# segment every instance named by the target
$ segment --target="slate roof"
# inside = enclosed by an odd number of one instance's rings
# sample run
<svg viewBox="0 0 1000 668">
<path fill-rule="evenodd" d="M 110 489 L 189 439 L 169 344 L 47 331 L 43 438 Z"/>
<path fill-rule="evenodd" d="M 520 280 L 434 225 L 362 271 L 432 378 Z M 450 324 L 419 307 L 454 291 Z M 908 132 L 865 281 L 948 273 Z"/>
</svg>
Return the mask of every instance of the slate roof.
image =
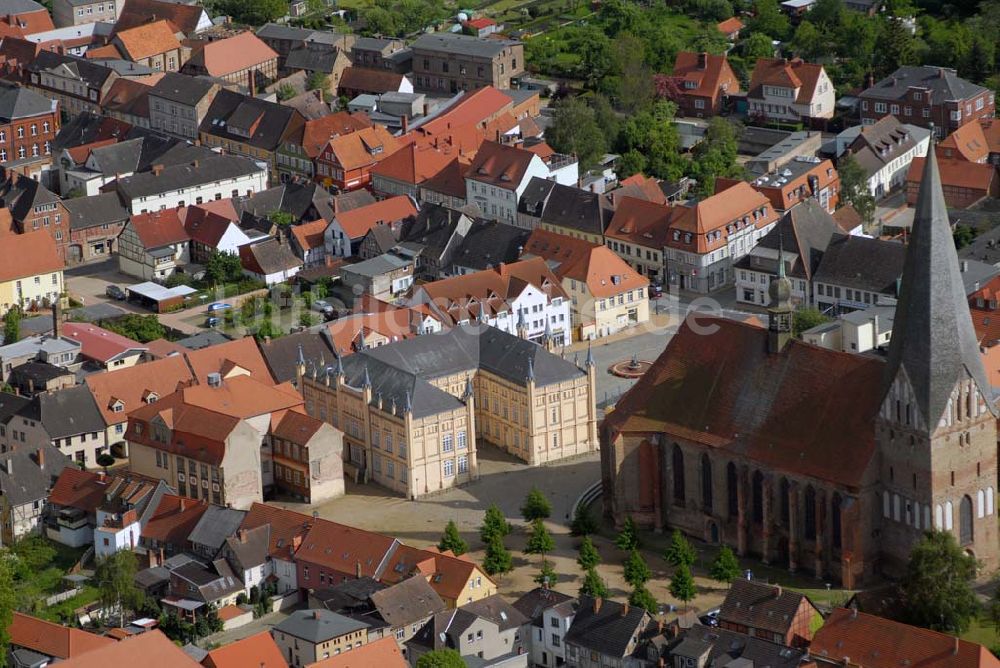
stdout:
<svg viewBox="0 0 1000 668">
<path fill-rule="evenodd" d="M 815 281 L 857 289 L 886 294 L 896 294 L 897 282 L 902 274 L 907 247 L 898 242 L 855 236 L 837 236 L 827 247 L 813 277 Z"/>
<path fill-rule="evenodd" d="M 443 32 L 439 33 L 423 34 L 410 45 L 414 51 L 427 51 L 446 54 L 452 57 L 456 56 L 464 57 L 494 58 L 505 50 L 521 43 L 513 40 L 491 39 L 482 39 L 475 37 Z"/>
<path fill-rule="evenodd" d="M 6 122 L 27 117 L 51 113 L 54 109 L 53 101 L 32 90 L 22 86 L 3 81 L 0 85 L 0 121 Z"/>
<path fill-rule="evenodd" d="M 190 543 L 202 545 L 216 551 L 221 548 L 227 538 L 236 532 L 248 512 L 214 505 L 210 505 L 190 533 L 189 537 Z"/>
<path fill-rule="evenodd" d="M 303 70 L 314 72 L 332 73 L 343 51 L 336 45 L 312 42 L 299 45 L 292 48 L 285 58 L 284 67 L 293 70 Z"/>
<path fill-rule="evenodd" d="M 786 256 L 786 272 L 789 277 L 811 280 L 826 250 L 833 241 L 847 237 L 832 215 L 814 200 L 810 198 L 786 212 L 773 228 L 758 242 L 756 248 L 767 249 L 776 253 L 781 250 Z M 751 257 L 755 255 L 752 251 L 736 263 L 737 268 L 751 268 L 761 272 L 762 267 L 752 261 Z M 766 266 L 766 271 L 777 274 L 777 262 L 769 262 Z M 788 257 L 790 253 L 798 257 L 789 264 Z"/>
<path fill-rule="evenodd" d="M 898 100 L 905 96 L 910 87 L 931 90 L 934 104 L 939 104 L 951 100 L 965 100 L 987 92 L 986 88 L 972 83 L 958 76 L 955 70 L 930 66 L 903 66 L 861 93 L 861 97 L 871 99 Z"/>
<path fill-rule="evenodd" d="M 768 585 L 738 578 L 732 584 L 720 608 L 719 616 L 720 622 L 729 622 L 751 628 L 764 630 L 784 635 L 788 632 L 803 601 L 808 601 L 803 594 L 777 586 Z"/>
<path fill-rule="evenodd" d="M 103 432 L 106 427 L 101 414 L 87 386 L 79 385 L 52 392 L 39 394 L 32 398 L 31 402 L 19 411 L 19 415 L 40 423 L 51 440 L 82 434 Z"/>
<path fill-rule="evenodd" d="M 531 234 L 530 230 L 495 221 L 485 220 L 475 220 L 464 237 L 453 258 L 454 265 L 477 270 L 485 270 L 503 263 L 517 262 Z"/>
<path fill-rule="evenodd" d="M 956 384 L 971 376 L 990 411 L 996 413 L 992 392 L 983 367 L 960 273 L 936 158 L 933 150 L 928 152 L 903 270 L 899 297 L 895 314 L 894 331 L 903 331 L 906 335 L 891 340 L 886 380 L 886 388 L 903 368 L 916 400 L 918 420 L 929 429 L 935 428 L 949 401 Z"/>
<path fill-rule="evenodd" d="M 682 640 L 670 649 L 670 654 L 674 657 L 687 659 L 694 658 L 697 663 L 707 654 L 703 664 L 707 668 L 719 668 L 726 666 L 733 668 L 750 668 L 754 666 L 767 666 L 771 668 L 795 668 L 804 662 L 806 653 L 802 650 L 788 647 L 762 639 L 723 629 L 695 624 L 685 633 Z"/>
<path fill-rule="evenodd" d="M 70 215 L 70 223 L 71 229 L 86 229 L 106 224 L 114 224 L 126 221 L 129 216 L 128 211 L 122 203 L 117 193 L 109 192 L 86 197 L 65 200 L 64 203 Z"/>
<path fill-rule="evenodd" d="M 542 625 L 544 611 L 552 607 L 575 599 L 571 596 L 543 587 L 537 587 L 518 598 L 512 605 L 516 609 L 536 626 Z"/>
<path fill-rule="evenodd" d="M 393 627 L 403 627 L 424 619 L 435 613 L 445 610 L 447 606 L 424 577 L 416 575 L 388 587 L 382 588 L 369 594 L 369 599 L 384 621 Z"/>
<path fill-rule="evenodd" d="M 57 68 L 64 65 L 75 75 L 89 86 L 100 90 L 114 70 L 104 64 L 99 64 L 91 60 L 66 54 L 57 53 L 53 51 L 43 50 L 37 56 L 26 68 L 29 72 L 40 72 Z"/>
<path fill-rule="evenodd" d="M 149 94 L 160 98 L 179 103 L 193 106 L 205 97 L 215 84 L 207 79 L 189 76 L 173 72 L 165 72 L 163 77 L 153 87 Z"/>
<path fill-rule="evenodd" d="M 261 275 L 274 274 L 301 266 L 302 262 L 286 244 L 281 243 L 276 239 L 270 238 L 261 242 L 244 245 L 239 248 L 239 255 L 244 268 L 253 273 Z"/>
<path fill-rule="evenodd" d="M 601 601 L 599 609 L 595 612 L 595 600 L 582 595 L 572 624 L 565 636 L 565 642 L 611 657 L 624 657 L 633 638 L 643 629 L 648 616 L 645 610 L 637 606 L 629 606 L 627 613 L 623 615 L 623 604 L 610 600 Z"/>
<path fill-rule="evenodd" d="M 293 122 L 303 120 L 295 109 L 282 105 L 257 98 L 252 98 L 223 88 L 217 93 L 198 130 L 216 137 L 250 145 L 272 151 L 280 146 L 282 138 Z M 252 134 L 248 137 L 243 133 L 248 129 L 253 129 Z"/>
<path fill-rule="evenodd" d="M 369 576 L 364 576 L 360 578 L 351 578 L 345 579 L 333 586 L 314 590 L 309 596 L 310 602 L 314 601 L 318 602 L 325 608 L 334 612 L 346 613 L 358 610 L 366 610 L 371 607 L 369 597 L 375 593 L 388 587 Z"/>
<path fill-rule="evenodd" d="M 481 618 L 487 619 L 497 624 L 501 632 L 522 626 L 529 622 L 529 618 L 498 594 L 494 594 L 488 597 L 462 605 L 463 609 Z"/>
<path fill-rule="evenodd" d="M 321 359 L 328 363 L 335 359 L 336 354 L 327 337 L 322 334 L 318 329 L 311 328 L 274 339 L 269 342 L 257 342 L 270 370 L 277 383 L 292 382 L 296 381 L 299 352 L 300 345 L 304 359 L 317 362 Z"/>
<path fill-rule="evenodd" d="M 0 454 L 0 496 L 4 497 L 11 506 L 17 506 L 45 499 L 54 485 L 56 479 L 63 469 L 74 465 L 70 458 L 46 442 L 39 448 L 20 447 L 12 451 Z M 43 466 L 39 467 L 39 452 L 41 452 Z"/>
<path fill-rule="evenodd" d="M 212 181 L 230 179 L 262 171 L 253 161 L 242 157 L 231 155 L 217 155 L 200 161 L 198 165 L 177 165 L 165 167 L 159 175 L 148 172 L 125 177 L 116 181 L 116 187 L 128 200 L 203 184 Z"/>
<path fill-rule="evenodd" d="M 864 170 L 870 176 L 912 149 L 929 134 L 928 130 L 910 125 L 902 125 L 893 115 L 887 115 L 872 125 L 862 127 L 858 135 L 848 148 L 858 163 Z"/>
<path fill-rule="evenodd" d="M 240 570 L 245 571 L 257 566 L 262 566 L 266 562 L 269 550 L 270 532 L 270 526 L 266 524 L 252 528 L 240 528 L 232 535 L 226 537 L 225 542 L 228 551 L 227 558 L 232 558 L 236 567 Z"/>
<path fill-rule="evenodd" d="M 284 620 L 273 628 L 277 631 L 313 643 L 321 643 L 350 633 L 368 628 L 367 623 L 326 610 L 298 610 L 293 612 Z"/>
</svg>

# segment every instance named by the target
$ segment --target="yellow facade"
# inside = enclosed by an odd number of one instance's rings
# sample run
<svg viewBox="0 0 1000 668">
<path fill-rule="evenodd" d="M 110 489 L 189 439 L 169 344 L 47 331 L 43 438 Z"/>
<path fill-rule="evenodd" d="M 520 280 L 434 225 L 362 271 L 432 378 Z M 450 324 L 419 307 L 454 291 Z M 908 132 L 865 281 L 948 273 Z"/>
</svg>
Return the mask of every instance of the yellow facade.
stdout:
<svg viewBox="0 0 1000 668">
<path fill-rule="evenodd" d="M 0 316 L 4 315 L 12 306 L 20 306 L 27 309 L 33 307 L 38 308 L 48 305 L 56 297 L 61 297 L 64 292 L 63 271 L 59 270 L 0 282 Z"/>
<path fill-rule="evenodd" d="M 564 235 L 578 239 L 582 239 L 595 244 L 604 245 L 605 241 L 602 234 L 591 233 L 583 232 L 574 228 L 561 226 L 542 222 L 539 226 L 544 230 Z"/>
<path fill-rule="evenodd" d="M 572 310 L 573 326 L 579 340 L 586 340 L 606 336 L 628 328 L 648 322 L 650 316 L 648 290 L 643 288 L 635 288 L 601 299 L 595 298 L 586 282 L 563 278 L 562 285 L 572 301 Z"/>
</svg>

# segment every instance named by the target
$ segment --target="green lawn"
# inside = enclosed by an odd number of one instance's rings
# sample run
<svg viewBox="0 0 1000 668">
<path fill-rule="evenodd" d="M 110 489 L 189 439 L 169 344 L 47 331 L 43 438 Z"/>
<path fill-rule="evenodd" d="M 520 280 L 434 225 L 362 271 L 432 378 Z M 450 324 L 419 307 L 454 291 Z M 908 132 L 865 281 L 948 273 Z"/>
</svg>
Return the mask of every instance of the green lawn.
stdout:
<svg viewBox="0 0 1000 668">
<path fill-rule="evenodd" d="M 70 548 L 40 536 L 30 536 L 20 541 L 12 549 L 18 560 L 15 570 L 15 589 L 18 609 L 52 619 L 59 619 L 47 613 L 69 607 L 69 611 L 86 603 L 87 591 L 50 609 L 45 608 L 44 599 L 52 595 L 67 589 L 69 585 L 63 579 L 71 567 L 75 565 L 83 553 L 83 549 Z M 96 595 L 90 593 L 90 601 L 96 599 Z"/>
<path fill-rule="evenodd" d="M 989 649 L 1000 646 L 1000 636 L 998 636 L 997 631 L 991 622 L 984 618 L 981 618 L 974 621 L 970 627 L 961 637 L 965 640 L 978 643 Z"/>
</svg>

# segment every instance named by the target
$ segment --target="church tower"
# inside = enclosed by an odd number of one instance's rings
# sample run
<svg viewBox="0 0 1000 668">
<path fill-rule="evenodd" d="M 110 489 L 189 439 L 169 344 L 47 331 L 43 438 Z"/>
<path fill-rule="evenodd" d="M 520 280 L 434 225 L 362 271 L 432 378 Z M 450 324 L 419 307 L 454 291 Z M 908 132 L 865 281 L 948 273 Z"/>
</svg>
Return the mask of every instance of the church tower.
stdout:
<svg viewBox="0 0 1000 668">
<path fill-rule="evenodd" d="M 933 144 L 927 154 L 900 286 L 877 429 L 879 453 L 879 533 L 883 570 L 896 575 L 906 563 L 910 550 L 923 531 L 933 528 L 948 531 L 989 570 L 998 567 L 998 541 L 995 494 L 997 475 L 997 441 L 996 412 L 973 327 L 946 208 Z"/>
<path fill-rule="evenodd" d="M 782 352 L 791 339 L 793 331 L 793 317 L 794 307 L 791 301 L 792 283 L 786 276 L 784 256 L 779 237 L 778 278 L 770 282 L 769 289 L 770 304 L 768 308 L 769 317 L 768 334 L 768 348 L 770 354 Z"/>
</svg>

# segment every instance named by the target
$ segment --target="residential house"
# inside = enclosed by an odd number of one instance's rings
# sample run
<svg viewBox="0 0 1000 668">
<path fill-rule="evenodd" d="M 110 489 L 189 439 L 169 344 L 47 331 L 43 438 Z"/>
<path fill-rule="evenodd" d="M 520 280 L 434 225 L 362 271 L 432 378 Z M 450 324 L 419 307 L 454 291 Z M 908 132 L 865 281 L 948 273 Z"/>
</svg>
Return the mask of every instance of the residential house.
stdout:
<svg viewBox="0 0 1000 668">
<path fill-rule="evenodd" d="M 517 41 L 498 39 L 486 39 L 450 33 L 423 34 L 410 45 L 412 56 L 414 83 L 417 89 L 444 94 L 454 94 L 460 91 L 473 91 L 489 86 L 501 89 L 512 88 L 511 81 L 523 73 L 525 64 L 523 44 Z"/>
<path fill-rule="evenodd" d="M 192 262 L 204 264 L 214 252 L 238 255 L 241 246 L 251 243 L 252 239 L 239 225 L 237 220 L 209 208 L 200 206 L 192 206 L 178 210 L 178 215 L 190 240 L 190 258 Z"/>
<path fill-rule="evenodd" d="M 935 148 L 940 159 L 958 159 L 973 162 L 1000 165 L 1000 123 L 991 118 L 984 118 L 975 123 L 967 123 L 957 129 L 946 138 L 936 144 Z"/>
<path fill-rule="evenodd" d="M 307 268 L 325 264 L 326 254 L 324 234 L 328 224 L 326 220 L 320 219 L 313 221 L 291 226 L 289 230 L 289 235 L 293 250 L 302 263 L 303 268 Z"/>
<path fill-rule="evenodd" d="M 534 176 L 520 199 L 518 209 L 518 226 L 533 230 L 539 227 L 546 231 L 581 239 L 592 243 L 603 244 L 605 230 L 614 212 L 607 199 L 599 194 Z"/>
<path fill-rule="evenodd" d="M 181 73 L 193 76 L 207 76 L 230 83 L 249 87 L 252 97 L 278 76 L 277 66 L 278 54 L 251 32 L 247 31 L 234 36 L 207 42 L 199 49 L 193 52 L 190 58 L 181 69 Z"/>
<path fill-rule="evenodd" d="M 528 643 L 531 664 L 538 666 L 555 666 L 564 665 L 566 661 L 565 635 L 572 624 L 577 604 L 576 600 L 570 596 L 545 587 L 537 587 L 523 595 L 511 605 L 528 619 Z"/>
<path fill-rule="evenodd" d="M 140 531 L 138 547 L 148 554 L 157 556 L 155 561 L 162 561 L 163 556 L 170 556 L 189 552 L 191 544 L 188 537 L 207 512 L 209 505 L 206 500 L 196 501 L 173 494 L 164 494 L 152 508 L 152 512 Z"/>
<path fill-rule="evenodd" d="M 730 42 L 734 42 L 738 40 L 740 32 L 746 25 L 736 15 L 718 23 L 716 27 Z"/>
<path fill-rule="evenodd" d="M 189 76 L 167 71 L 148 93 L 149 128 L 188 140 L 195 140 L 199 138 L 199 130 L 220 87 L 218 83 L 207 78 Z"/>
<path fill-rule="evenodd" d="M 527 150 L 494 142 L 484 142 L 465 174 L 467 202 L 478 206 L 484 217 L 516 225 L 518 203 L 532 178 L 548 178 L 549 170 L 541 158 Z"/>
<path fill-rule="evenodd" d="M 717 55 L 704 52 L 697 53 L 682 51 L 677 54 L 673 70 L 673 75 L 677 88 L 677 101 L 679 113 L 684 116 L 707 117 L 717 115 L 722 112 L 727 98 L 730 94 L 737 94 L 741 92 L 739 80 L 729 63 L 726 55 Z"/>
<path fill-rule="evenodd" d="M 277 177 L 278 167 L 276 153 L 282 146 L 283 137 L 305 122 L 299 112 L 287 106 L 223 89 L 216 94 L 200 126 L 199 135 L 204 146 L 221 148 L 228 153 L 267 163 L 272 177 Z"/>
<path fill-rule="evenodd" d="M 239 557 L 239 567 L 245 573 L 252 565 L 261 569 L 256 577 L 261 579 L 272 578 L 278 594 L 282 595 L 298 591 L 299 587 L 295 559 L 295 553 L 301 545 L 303 538 L 311 528 L 313 520 L 310 516 L 260 503 L 252 503 L 238 529 L 247 532 L 248 541 L 259 534 L 251 533 L 257 528 L 267 528 L 267 544 L 266 551 L 259 564 L 251 564 L 250 554 L 242 550 Z M 232 546 L 232 541 L 227 541 L 227 552 Z"/>
<path fill-rule="evenodd" d="M 775 586 L 740 578 L 733 582 L 721 605 L 718 617 L 719 628 L 746 634 L 785 646 L 803 648 L 809 646 L 816 629 L 822 625 L 822 614 L 804 594 Z"/>
<path fill-rule="evenodd" d="M 245 374 L 225 379 L 215 372 L 209 375 L 208 384 L 186 387 L 130 413 L 127 435 L 130 448 L 130 465 L 133 471 L 165 480 L 183 497 L 209 499 L 215 504 L 243 508 L 263 499 L 264 491 L 274 488 L 314 503 L 343 494 L 340 435 L 337 430 L 301 412 L 302 398 L 290 388 L 270 385 Z"/>
<path fill-rule="evenodd" d="M 510 264 L 519 261 L 523 249 L 530 235 L 529 231 L 512 225 L 492 220 L 475 219 L 462 240 L 454 256 L 452 265 L 447 271 L 447 275 L 458 276 L 492 269 L 502 264 Z"/>
<path fill-rule="evenodd" d="M 25 69 L 25 82 L 26 86 L 44 96 L 56 101 L 60 110 L 69 117 L 85 111 L 101 114 L 101 104 L 119 74 L 114 69 L 83 58 L 43 50 L 37 56 Z"/>
<path fill-rule="evenodd" d="M 29 361 L 13 368 L 8 376 L 7 383 L 18 396 L 26 400 L 38 394 L 54 391 L 70 387 L 76 384 L 77 380 L 75 373 L 66 368 L 44 362 Z M 11 412 L 0 412 L 0 426 L 5 422 Z M 6 408 L 10 402 L 2 407 Z"/>
<path fill-rule="evenodd" d="M 606 245 L 640 274 L 645 276 L 653 283 L 661 284 L 666 280 L 667 247 L 671 221 L 676 212 L 669 206 L 632 197 L 622 197 L 618 203 L 613 216 L 603 236 Z"/>
<path fill-rule="evenodd" d="M 149 128 L 149 93 L 152 89 L 152 85 L 146 81 L 120 77 L 112 85 L 101 106 L 103 113 L 112 118 L 119 120 L 136 128 Z"/>
<path fill-rule="evenodd" d="M 209 505 L 188 536 L 192 552 L 195 556 L 205 559 L 215 559 L 225 547 L 228 540 L 234 536 L 246 517 L 248 511 Z"/>
<path fill-rule="evenodd" d="M 6 234 L 0 244 L 0 313 L 5 313 L 14 306 L 30 311 L 48 307 L 60 301 L 64 292 L 63 275 L 63 262 L 58 253 L 56 243 L 46 231 L 34 231 L 23 234 Z"/>
<path fill-rule="evenodd" d="M 0 346 L 0 380 L 7 381 L 13 369 L 29 362 L 41 362 L 73 371 L 79 370 L 81 363 L 79 352 L 81 347 L 79 342 L 62 336 L 57 333 L 26 336 L 15 342 Z M 61 310 L 54 320 L 61 320 Z"/>
<path fill-rule="evenodd" d="M 759 176 L 751 182 L 751 187 L 768 198 L 775 212 L 784 212 L 810 198 L 815 198 L 830 214 L 835 211 L 839 202 L 840 186 L 840 178 L 831 161 L 809 156 L 798 156 L 772 172 Z M 715 190 L 717 194 L 743 182 L 737 179 L 717 178 Z"/>
<path fill-rule="evenodd" d="M 779 215 L 765 195 L 744 182 L 739 182 L 731 187 L 692 205 L 680 207 L 670 225 L 666 252 L 671 283 L 683 288 L 706 292 L 719 288 L 733 280 L 733 265 L 753 248 L 759 240 L 777 222 Z"/>
<path fill-rule="evenodd" d="M 331 138 L 316 159 L 316 180 L 327 188 L 335 188 L 339 190 L 354 190 L 368 186 L 371 180 L 371 172 L 374 167 L 394 153 L 401 147 L 400 142 L 382 126 L 377 125 L 344 135 Z"/>
<path fill-rule="evenodd" d="M 379 163 L 371 171 L 371 184 L 373 192 L 384 197 L 390 197 L 398 195 L 406 195 L 415 199 L 419 196 L 420 186 L 446 168 L 452 160 L 452 157 L 429 146 L 419 146 L 415 144 L 408 144 Z"/>
<path fill-rule="evenodd" d="M 591 366 L 580 368 L 544 350 L 541 346 L 483 325 L 457 326 L 435 337 L 417 337 L 341 356 L 336 368 L 302 374 L 298 384 L 305 397 L 307 410 L 344 427 L 349 469 L 358 473 L 361 480 L 374 482 L 412 498 L 472 480 L 478 475 L 476 443 L 482 437 L 532 465 L 590 451 L 595 447 L 596 427 Z M 432 356 L 442 345 L 453 351 L 447 363 Z M 362 432 L 357 414 L 364 416 L 372 428 Z M 546 406 L 535 403 L 542 394 L 549 398 Z M 373 401 L 381 391 L 381 402 Z"/>
<path fill-rule="evenodd" d="M 838 236 L 831 239 L 813 276 L 812 287 L 813 305 L 822 311 L 845 312 L 862 309 L 878 304 L 890 304 L 895 302 L 900 278 L 902 274 L 906 246 L 900 242 L 856 236 Z"/>
<path fill-rule="evenodd" d="M 913 159 L 926 155 L 930 142 L 930 131 L 916 125 L 900 123 L 895 116 L 888 115 L 869 125 L 856 126 L 842 132 L 837 139 L 838 146 L 844 145 L 844 154 L 839 154 L 838 158 L 845 154 L 850 154 L 867 175 L 868 190 L 877 200 L 906 185 L 906 177 Z M 979 124 L 966 124 L 970 128 L 979 128 Z"/>
<path fill-rule="evenodd" d="M 412 53 L 403 40 L 381 37 L 358 37 L 351 48 L 351 56 L 354 67 L 393 71 L 403 73 L 411 71 Z"/>
<path fill-rule="evenodd" d="M 145 280 L 165 280 L 187 265 L 190 260 L 189 248 L 190 244 L 190 237 L 178 215 L 178 209 L 175 208 L 132 216 L 118 238 L 117 253 L 119 272 Z"/>
<path fill-rule="evenodd" d="M 167 614 L 175 614 L 190 622 L 197 618 L 199 609 L 203 613 L 208 606 L 219 608 L 234 604 L 239 594 L 243 592 L 242 584 L 234 575 L 224 559 L 204 563 L 193 559 L 169 570 L 168 596 L 159 601 Z"/>
<path fill-rule="evenodd" d="M 926 128 L 933 127 L 936 138 L 943 138 L 964 124 L 993 117 L 995 110 L 995 96 L 993 91 L 960 78 L 953 69 L 929 66 L 901 66 L 892 74 L 878 82 L 869 81 L 868 88 L 860 94 L 860 117 L 863 124 L 869 125 L 888 114 L 895 116 L 903 122 Z"/>
<path fill-rule="evenodd" d="M 31 401 L 7 419 L 0 434 L 0 440 L 6 449 L 35 448 L 50 445 L 80 466 L 97 466 L 97 459 L 102 453 L 109 452 L 109 444 L 106 438 L 100 413 L 87 389 L 81 386 L 73 386 L 50 393 L 36 394 Z"/>
<path fill-rule="evenodd" d="M 176 72 L 185 62 L 189 52 L 178 40 L 175 36 L 176 27 L 167 20 L 159 18 L 143 25 L 116 31 L 110 42 L 120 53 L 124 59 L 157 71 Z"/>
<path fill-rule="evenodd" d="M 342 653 L 312 664 L 307 668 L 349 668 L 359 665 L 370 665 L 382 668 L 406 668 L 410 666 L 397 643 L 390 638 L 382 638 L 382 639 L 370 642 L 354 650 L 349 654 Z"/>
<path fill-rule="evenodd" d="M 57 478 L 63 469 L 72 466 L 71 460 L 58 450 L 47 444 L 36 448 L 18 447 L 0 452 L 0 541 L 7 547 L 29 534 L 38 533 L 43 529 L 43 514 L 47 499 Z"/>
<path fill-rule="evenodd" d="M 138 342 L 93 324 L 82 322 L 69 322 L 61 325 L 61 334 L 66 338 L 80 342 L 80 357 L 92 367 L 109 370 L 136 365 L 148 349 Z"/>
<path fill-rule="evenodd" d="M 355 290 L 355 294 L 369 294 L 377 299 L 391 301 L 405 296 L 413 284 L 415 259 L 412 255 L 397 251 L 389 252 L 355 264 L 344 265 L 340 270 L 341 284 Z"/>
<path fill-rule="evenodd" d="M 405 74 L 386 70 L 370 69 L 358 67 L 348 67 L 344 70 L 338 86 L 338 93 L 347 97 L 352 100 L 362 95 L 373 95 L 378 96 L 388 93 L 397 93 L 412 94 L 414 90 L 413 84 Z"/>
<path fill-rule="evenodd" d="M 69 216 L 67 208 L 57 195 L 35 180 L 4 168 L 0 185 L 0 196 L 9 211 L 17 232 L 21 234 L 32 231 L 43 230 L 55 241 L 57 253 L 62 261 L 67 259 L 68 222 Z"/>
<path fill-rule="evenodd" d="M 648 279 L 630 266 L 607 247 L 537 228 L 524 245 L 522 258 L 540 257 L 545 259 L 572 302 L 573 326 L 577 340 L 588 340 L 609 335 L 649 321 Z"/>
<path fill-rule="evenodd" d="M 210 650 L 201 663 L 206 668 L 240 668 L 252 664 L 256 665 L 260 668 L 288 668 L 288 665 L 270 633 L 265 630 L 255 634 Z"/>
<path fill-rule="evenodd" d="M 283 60 L 283 70 L 289 72 L 303 72 L 310 78 L 326 77 L 326 86 L 322 88 L 321 92 L 331 95 L 338 94 L 345 72 L 350 69 L 351 62 L 342 43 L 330 43 L 319 41 L 306 41 L 293 46 Z"/>
<path fill-rule="evenodd" d="M 157 628 L 117 642 L 113 642 L 103 647 L 85 653 L 81 656 L 64 661 L 66 668 L 100 668 L 111 665 L 145 664 L 150 668 L 199 668 L 200 664 L 190 657 Z"/>
<path fill-rule="evenodd" d="M 331 138 L 348 134 L 373 126 L 367 115 L 342 111 L 299 123 L 291 124 L 282 139 L 282 144 L 276 152 L 276 166 L 282 182 L 300 177 L 313 182 L 317 173 L 315 162 Z"/>
<path fill-rule="evenodd" d="M 213 23 L 205 9 L 201 6 L 170 2 L 169 0 L 125 0 L 124 5 L 120 8 L 118 21 L 116 25 L 116 30 L 122 30 L 148 23 L 151 17 L 169 20 L 176 28 L 178 33 L 189 38 L 212 27 Z"/>
<path fill-rule="evenodd" d="M 64 205 L 69 216 L 70 227 L 68 238 L 59 239 L 59 231 L 54 232 L 58 242 L 62 241 L 67 263 L 72 264 L 107 259 L 113 252 L 130 214 L 115 192 L 107 192 L 91 196 L 66 200 Z"/>
<path fill-rule="evenodd" d="M 44 6 L 32 0 L 15 0 L 4 3 L 2 22 L 14 36 L 22 37 L 52 30 L 54 26 L 47 10 Z"/>
<path fill-rule="evenodd" d="M 785 275 L 790 281 L 792 303 L 807 306 L 812 304 L 814 275 L 827 248 L 834 239 L 847 235 L 833 217 L 814 200 L 809 200 L 786 212 L 771 230 L 764 235 L 751 250 L 734 264 L 734 273 L 737 302 L 766 306 L 770 303 L 769 284 L 779 276 L 779 257 L 784 266 Z"/>
<path fill-rule="evenodd" d="M 569 345 L 571 338 L 570 298 L 543 258 L 535 258 L 508 264 L 502 263 L 492 269 L 448 278 L 420 285 L 415 289 L 409 303 L 413 305 L 424 304 L 433 312 L 451 324 L 482 322 L 517 337 L 553 346 Z"/>
<path fill-rule="evenodd" d="M 233 155 L 216 155 L 184 164 L 166 166 L 154 165 L 151 171 L 137 174 L 119 179 L 105 186 L 105 190 L 117 192 L 126 208 L 133 214 L 198 204 L 244 194 L 248 196 L 267 188 L 268 170 L 251 160 Z"/>
<path fill-rule="evenodd" d="M 405 647 L 405 643 L 416 634 L 433 615 L 446 610 L 446 604 L 423 575 L 414 575 L 399 582 L 374 591 L 368 596 L 366 608 L 370 607 L 370 616 L 382 622 L 373 624 L 369 629 L 369 643 L 373 640 L 374 632 L 378 629 L 384 637 L 390 638 L 401 648 Z"/>
<path fill-rule="evenodd" d="M 114 23 L 123 4 L 123 0 L 54 0 L 52 4 L 52 19 L 55 26 L 60 28 L 64 27 L 84 25 L 94 23 Z"/>
<path fill-rule="evenodd" d="M 776 668 L 793 668 L 808 662 L 805 650 L 786 647 L 744 634 L 694 623 L 690 628 L 681 631 L 681 638 L 673 643 L 669 632 L 657 635 L 647 641 L 645 651 L 639 649 L 648 661 L 662 661 L 667 665 L 675 667 L 693 664 L 713 665 L 730 662 L 751 662 L 755 665 L 767 665 Z"/>
<path fill-rule="evenodd" d="M 261 241 L 254 241 L 239 247 L 238 252 L 244 274 L 264 283 L 268 286 L 287 282 L 299 272 L 303 265 L 302 260 L 297 257 L 287 242 L 274 238 L 268 238 Z"/>
<path fill-rule="evenodd" d="M 59 105 L 57 101 L 39 93 L 32 89 L 8 82 L 0 82 L 0 162 L 5 163 L 51 154 L 51 144 L 60 128 Z"/>
<path fill-rule="evenodd" d="M 362 621 L 326 610 L 296 610 L 274 627 L 271 632 L 275 642 L 290 668 L 301 668 L 363 646 L 368 642 L 368 624 Z"/>
<path fill-rule="evenodd" d="M 324 239 L 327 256 L 350 257 L 358 254 L 362 242 L 371 230 L 378 224 L 395 225 L 406 218 L 417 215 L 417 210 L 412 200 L 405 196 L 397 196 L 336 214 L 330 222 L 324 233 Z"/>
<path fill-rule="evenodd" d="M 10 645 L 9 652 L 13 659 L 21 665 L 36 665 L 36 662 L 68 662 L 90 652 L 109 646 L 117 644 L 114 639 L 67 626 L 47 621 L 15 611 L 8 630 L 10 635 Z"/>
<path fill-rule="evenodd" d="M 951 208 L 962 209 L 971 207 L 987 198 L 994 198 L 1000 195 L 1000 175 L 994 165 L 977 163 L 958 159 L 943 159 L 937 161 L 946 204 Z M 906 200 L 911 206 L 916 203 L 917 197 L 922 181 L 924 163 L 927 158 L 914 158 L 906 175 Z"/>
<path fill-rule="evenodd" d="M 653 619 L 651 615 L 640 607 L 614 601 L 581 596 L 572 624 L 565 635 L 565 651 L 568 665 L 580 668 L 600 668 L 604 666 L 623 666 L 638 646 L 641 635 Z"/>
<path fill-rule="evenodd" d="M 427 652 L 443 649 L 453 649 L 463 656 L 476 657 L 486 662 L 524 655 L 527 642 L 525 635 L 528 619 L 515 608 L 498 596 L 494 595 L 462 606 L 453 611 L 438 613 L 407 643 L 408 658 L 415 663 Z M 526 655 L 520 659 L 521 665 L 526 666 Z"/>
<path fill-rule="evenodd" d="M 797 58 L 791 60 L 764 58 L 758 59 L 753 71 L 747 96 L 748 110 L 750 117 L 772 122 L 804 123 L 810 125 L 830 119 L 834 116 L 836 96 L 833 84 L 822 65 L 805 62 Z"/>
<path fill-rule="evenodd" d="M 474 221 L 469 215 L 440 205 L 423 203 L 416 215 L 405 218 L 395 224 L 377 224 L 371 228 L 362 243 L 359 254 L 362 258 L 370 259 L 390 250 L 398 244 L 413 251 L 416 256 L 415 273 L 429 281 L 447 276 L 454 266 L 454 261 Z"/>
<path fill-rule="evenodd" d="M 312 44 L 338 47 L 345 52 L 351 52 L 358 38 L 354 35 L 298 28 L 286 24 L 268 23 L 257 30 L 256 36 L 275 52 L 278 56 L 278 70 L 280 76 L 287 76 L 293 69 L 286 64 L 286 59 L 293 50 L 305 44 Z"/>
</svg>

